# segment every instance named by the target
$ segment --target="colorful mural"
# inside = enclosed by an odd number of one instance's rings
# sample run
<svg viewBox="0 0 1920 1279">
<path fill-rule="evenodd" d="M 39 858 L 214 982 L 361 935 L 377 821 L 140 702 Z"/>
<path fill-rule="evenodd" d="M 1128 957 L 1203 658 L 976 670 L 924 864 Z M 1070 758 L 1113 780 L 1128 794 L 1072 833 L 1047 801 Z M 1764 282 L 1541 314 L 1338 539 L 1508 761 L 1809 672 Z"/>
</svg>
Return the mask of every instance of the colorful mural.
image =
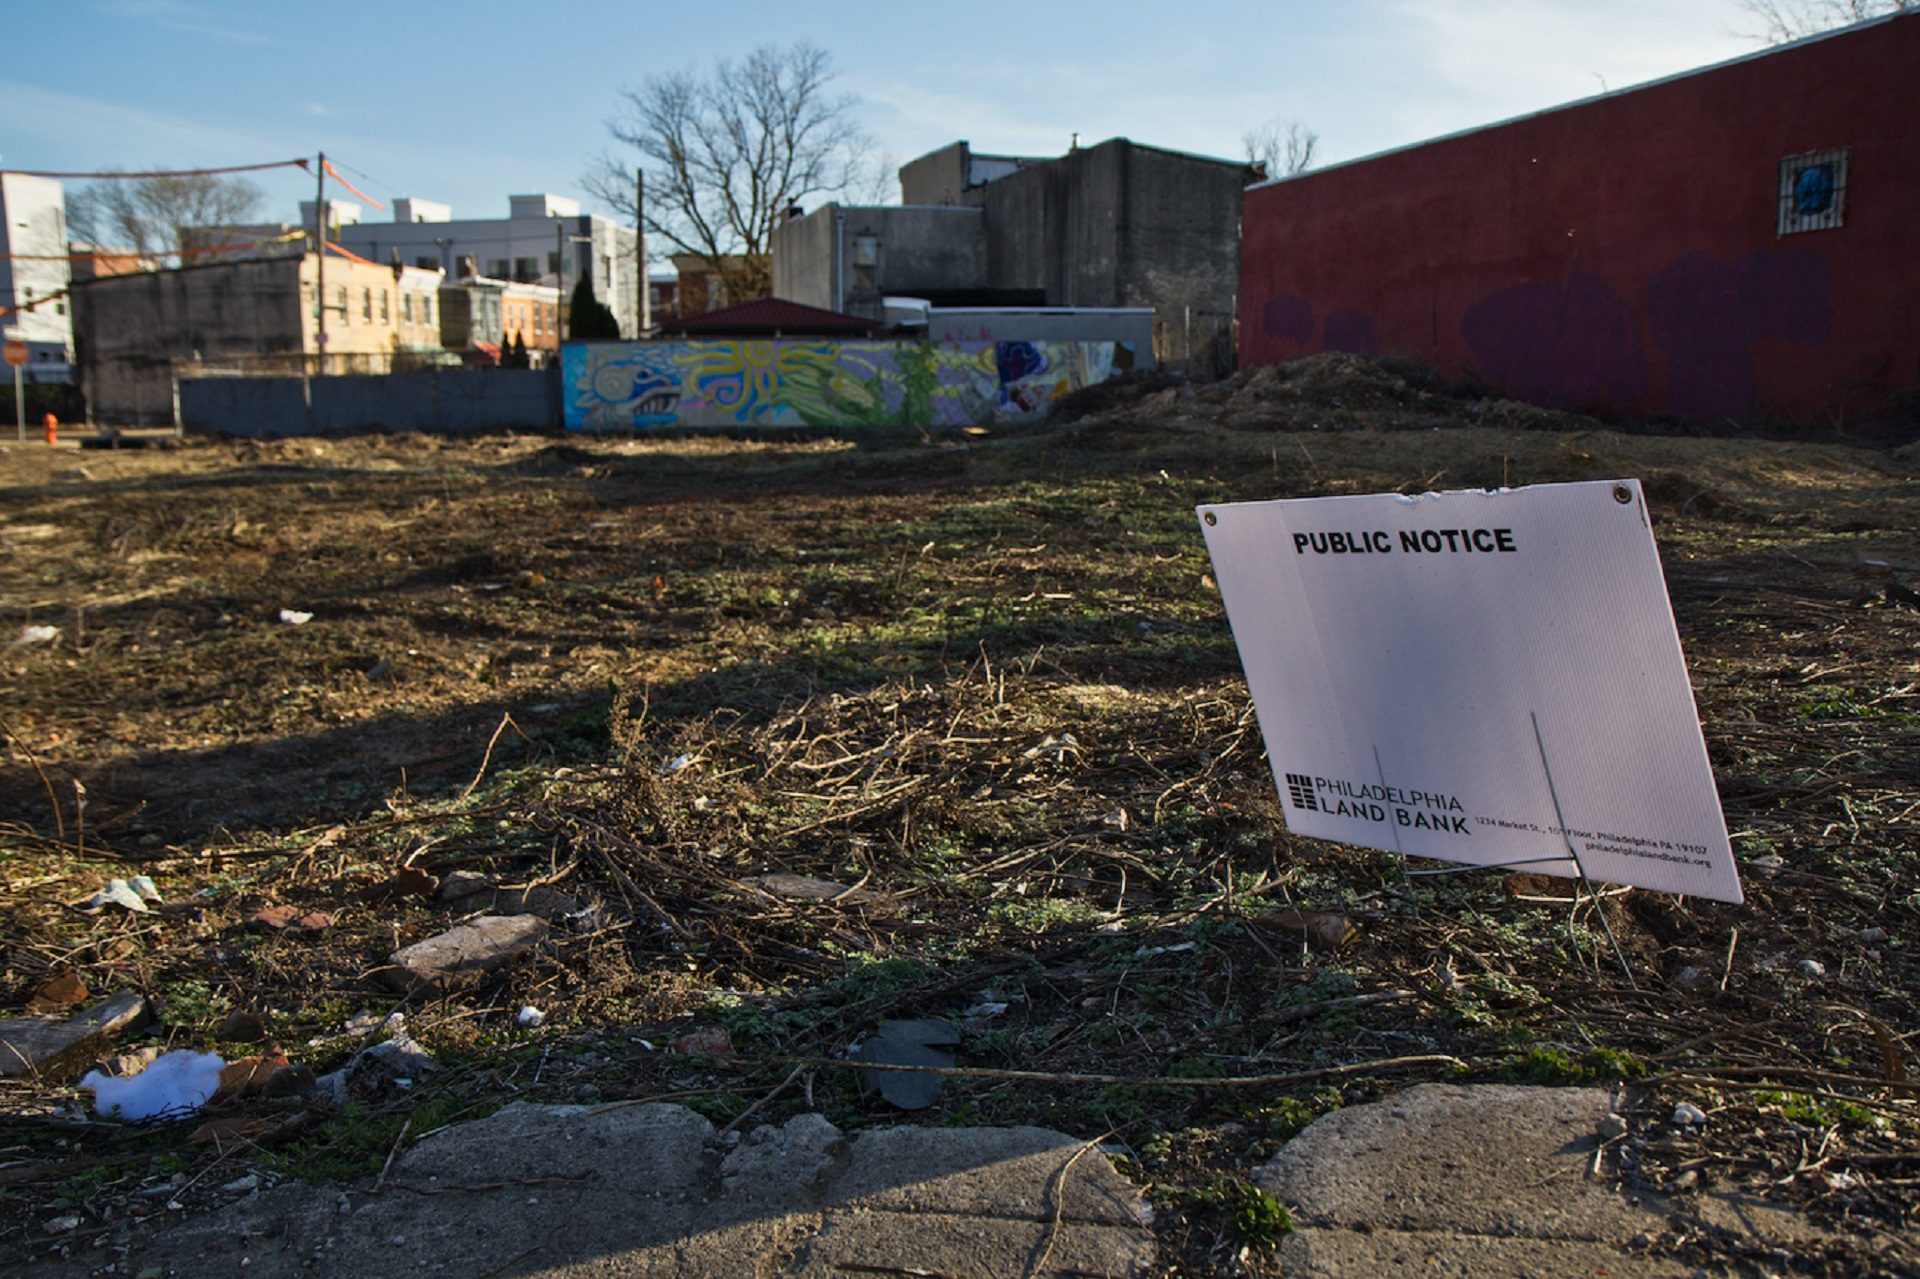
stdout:
<svg viewBox="0 0 1920 1279">
<path fill-rule="evenodd" d="M 561 355 L 566 425 L 570 431 L 623 431 L 660 427 L 810 426 L 823 427 L 902 425 L 930 427 L 1037 420 L 1058 397 L 1133 368 L 1136 355 L 1131 344 L 1115 342 L 971 342 L 839 341 L 828 339 L 707 339 L 672 342 L 566 344 Z"/>
</svg>

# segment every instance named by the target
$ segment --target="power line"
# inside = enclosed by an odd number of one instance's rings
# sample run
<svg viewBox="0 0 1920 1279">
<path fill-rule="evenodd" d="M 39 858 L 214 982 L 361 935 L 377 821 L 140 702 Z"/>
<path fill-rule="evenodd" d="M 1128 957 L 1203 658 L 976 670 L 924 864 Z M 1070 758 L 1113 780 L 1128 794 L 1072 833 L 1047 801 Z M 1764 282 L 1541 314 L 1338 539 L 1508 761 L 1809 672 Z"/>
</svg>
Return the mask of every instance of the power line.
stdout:
<svg viewBox="0 0 1920 1279">
<path fill-rule="evenodd" d="M 177 170 L 162 170 L 131 172 L 114 171 L 82 172 L 15 170 L 0 170 L 10 175 L 57 179 L 103 179 L 144 179 L 187 176 L 197 176 L 259 171 L 287 167 L 297 167 L 310 170 L 310 161 L 304 158 L 245 165 Z"/>
<path fill-rule="evenodd" d="M 342 161 L 336 161 L 336 166 L 356 174 L 369 183 L 382 186 L 397 195 L 401 193 L 401 189 L 390 183 Z"/>
</svg>

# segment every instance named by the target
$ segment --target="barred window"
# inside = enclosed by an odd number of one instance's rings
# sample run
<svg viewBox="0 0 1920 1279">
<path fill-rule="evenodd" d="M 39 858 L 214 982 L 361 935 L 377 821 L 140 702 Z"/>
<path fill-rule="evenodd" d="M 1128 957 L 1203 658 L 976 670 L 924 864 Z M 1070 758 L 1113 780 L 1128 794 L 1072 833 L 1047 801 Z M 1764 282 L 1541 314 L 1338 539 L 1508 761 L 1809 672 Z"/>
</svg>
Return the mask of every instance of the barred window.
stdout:
<svg viewBox="0 0 1920 1279">
<path fill-rule="evenodd" d="M 1777 234 L 1781 236 L 1794 233 L 1837 228 L 1843 226 L 1848 178 L 1849 148 L 1838 148 L 1804 153 L 1784 158 L 1780 165 Z"/>
</svg>

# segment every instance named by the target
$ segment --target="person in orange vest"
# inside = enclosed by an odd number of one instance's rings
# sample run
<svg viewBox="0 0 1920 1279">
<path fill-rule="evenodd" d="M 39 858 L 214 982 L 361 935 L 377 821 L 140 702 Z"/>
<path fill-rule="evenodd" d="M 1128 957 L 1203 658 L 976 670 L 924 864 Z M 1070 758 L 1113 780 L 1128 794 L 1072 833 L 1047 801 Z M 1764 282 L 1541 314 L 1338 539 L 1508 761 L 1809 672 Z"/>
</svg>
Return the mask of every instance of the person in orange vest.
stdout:
<svg viewBox="0 0 1920 1279">
<path fill-rule="evenodd" d="M 54 412 L 48 411 L 44 418 L 45 440 L 49 446 L 57 444 L 58 418 Z"/>
</svg>

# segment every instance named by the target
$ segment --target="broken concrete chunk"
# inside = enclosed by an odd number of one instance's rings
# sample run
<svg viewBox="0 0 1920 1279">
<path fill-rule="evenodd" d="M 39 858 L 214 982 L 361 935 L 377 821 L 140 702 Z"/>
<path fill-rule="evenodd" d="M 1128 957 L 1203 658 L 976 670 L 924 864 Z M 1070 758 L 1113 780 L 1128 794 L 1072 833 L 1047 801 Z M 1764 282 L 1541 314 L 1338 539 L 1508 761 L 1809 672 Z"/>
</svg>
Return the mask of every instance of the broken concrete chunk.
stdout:
<svg viewBox="0 0 1920 1279">
<path fill-rule="evenodd" d="M 577 900 L 547 885 L 537 885 L 525 888 L 501 887 L 486 875 L 469 871 L 453 871 L 441 881 L 437 900 L 457 912 L 485 911 L 505 915 L 535 915 L 550 921 L 577 913 L 582 907 Z"/>
<path fill-rule="evenodd" d="M 485 915 L 393 953 L 385 979 L 404 990 L 422 986 L 445 987 L 476 979 L 532 950 L 548 934 L 547 922 L 531 915 Z"/>
<path fill-rule="evenodd" d="M 501 889 L 497 895 L 495 909 L 504 914 L 530 914 L 551 921 L 579 912 L 580 903 L 546 884 L 524 889 Z"/>
<path fill-rule="evenodd" d="M 50 1078 L 62 1078 L 92 1057 L 111 1036 L 140 1022 L 146 1014 L 146 1001 L 136 993 L 121 992 L 70 1018 L 40 1017 L 0 1020 L 0 1076 L 35 1075 Z"/>
<path fill-rule="evenodd" d="M 844 1143 L 840 1130 L 819 1114 L 808 1113 L 795 1117 L 782 1127 L 762 1125 L 749 1134 L 748 1139 L 725 1156 L 720 1167 L 724 1195 L 731 1197 L 750 1197 L 762 1202 L 796 1206 L 813 1197 L 820 1182 L 832 1171 Z"/>
<path fill-rule="evenodd" d="M 873 895 L 867 891 L 834 881 L 785 872 L 776 872 L 746 878 L 740 882 L 774 897 L 791 900 L 834 901 L 851 903 L 869 901 Z"/>
<path fill-rule="evenodd" d="M 442 877 L 437 897 L 441 903 L 456 904 L 479 893 L 493 891 L 494 881 L 483 873 L 465 870 L 454 870 Z"/>
</svg>

